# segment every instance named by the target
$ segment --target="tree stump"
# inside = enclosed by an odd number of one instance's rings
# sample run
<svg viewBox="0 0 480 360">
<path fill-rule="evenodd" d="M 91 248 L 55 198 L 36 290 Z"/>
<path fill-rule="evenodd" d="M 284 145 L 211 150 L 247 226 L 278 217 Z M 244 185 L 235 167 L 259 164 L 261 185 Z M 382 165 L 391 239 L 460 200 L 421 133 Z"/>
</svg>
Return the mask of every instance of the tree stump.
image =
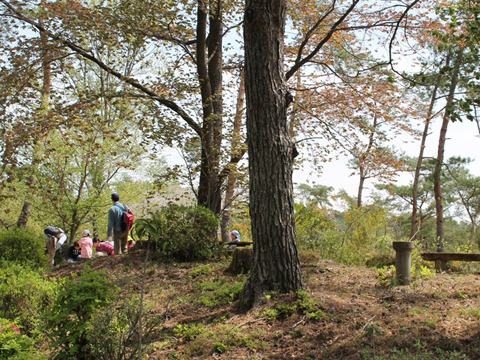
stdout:
<svg viewBox="0 0 480 360">
<path fill-rule="evenodd" d="M 240 274 L 244 274 L 251 270 L 252 265 L 253 261 L 253 248 L 236 248 L 233 252 L 232 256 L 232 260 L 230 266 L 226 270 L 226 272 L 236 275 Z"/>
</svg>

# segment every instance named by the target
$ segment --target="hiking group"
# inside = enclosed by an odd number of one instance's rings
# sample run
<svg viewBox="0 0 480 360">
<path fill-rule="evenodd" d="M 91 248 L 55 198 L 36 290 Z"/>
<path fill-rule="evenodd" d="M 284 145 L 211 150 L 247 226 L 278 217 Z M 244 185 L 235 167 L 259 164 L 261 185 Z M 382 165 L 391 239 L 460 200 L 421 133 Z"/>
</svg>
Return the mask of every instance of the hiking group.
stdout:
<svg viewBox="0 0 480 360">
<path fill-rule="evenodd" d="M 108 212 L 107 241 L 102 241 L 97 237 L 92 238 L 89 230 L 84 230 L 80 239 L 73 242 L 69 247 L 66 256 L 68 264 L 97 256 L 108 256 L 126 254 L 135 244 L 134 240 L 129 239 L 129 231 L 134 220 L 134 216 L 130 209 L 126 205 L 119 202 L 121 196 L 117 193 L 111 194 L 112 205 Z M 60 250 L 67 239 L 67 236 L 62 229 L 50 226 L 44 230 L 46 238 L 46 250 L 50 257 L 50 263 L 53 267 L 55 260 L 55 254 Z M 95 253 L 92 252 L 95 248 Z"/>
</svg>

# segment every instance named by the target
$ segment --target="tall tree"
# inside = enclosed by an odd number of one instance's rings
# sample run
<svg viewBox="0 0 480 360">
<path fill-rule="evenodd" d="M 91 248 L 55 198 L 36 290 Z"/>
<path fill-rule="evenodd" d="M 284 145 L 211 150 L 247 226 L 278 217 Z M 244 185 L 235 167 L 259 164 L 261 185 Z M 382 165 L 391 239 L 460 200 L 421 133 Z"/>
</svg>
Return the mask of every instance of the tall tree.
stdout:
<svg viewBox="0 0 480 360">
<path fill-rule="evenodd" d="M 223 97 L 222 93 L 223 63 L 223 38 L 235 25 L 224 31 L 223 25 L 225 6 L 222 1 L 165 3 L 156 1 L 123 1 L 98 4 L 94 2 L 56 1 L 48 3 L 48 9 L 41 16 L 48 16 L 48 21 L 40 22 L 36 12 L 29 11 L 33 6 L 25 1 L 13 1 L 1 0 L 6 18 L 28 24 L 36 31 L 45 33 L 54 42 L 93 62 L 103 70 L 122 81 L 126 86 L 124 95 L 133 88 L 132 96 L 146 98 L 171 111 L 184 121 L 184 125 L 178 124 L 178 118 L 173 118 L 162 109 L 156 111 L 162 115 L 154 126 L 162 129 L 165 143 L 170 144 L 175 140 L 182 140 L 193 134 L 200 139 L 201 162 L 197 195 L 198 203 L 209 208 L 218 214 L 221 208 L 222 185 L 230 171 L 222 162 Z M 156 46 L 155 50 L 172 56 L 171 67 L 166 69 L 161 77 L 151 80 L 142 76 L 137 80 L 131 72 L 126 73 L 119 70 L 116 61 L 110 58 L 97 56 L 93 48 L 94 43 L 99 43 L 102 51 L 106 50 L 103 44 L 116 45 L 117 49 L 110 52 L 129 58 L 128 44 L 143 44 L 151 47 Z M 227 4 L 230 24 L 235 22 L 236 3 Z M 191 73 L 185 68 L 194 69 L 198 86 L 190 85 Z M 96 40 L 84 45 L 85 33 Z M 195 121 L 195 113 L 202 113 L 200 122 Z M 197 101 L 196 108 L 184 109 Z M 231 162 L 240 160 L 238 155 Z M 192 100 L 185 94 L 190 92 Z M 172 99 L 176 95 L 177 101 Z"/>
<path fill-rule="evenodd" d="M 254 248 L 254 258 L 253 267 L 241 296 L 241 306 L 249 308 L 257 303 L 266 291 L 279 291 L 285 293 L 303 288 L 303 282 L 298 253 L 295 241 L 296 233 L 295 228 L 292 171 L 296 150 L 291 137 L 287 117 L 287 108 L 293 100 L 287 89 L 284 68 L 284 43 L 286 12 L 286 0 L 246 0 L 244 27 L 245 55 L 245 76 L 247 107 L 247 131 L 249 162 L 250 196 L 250 210 Z"/>
</svg>

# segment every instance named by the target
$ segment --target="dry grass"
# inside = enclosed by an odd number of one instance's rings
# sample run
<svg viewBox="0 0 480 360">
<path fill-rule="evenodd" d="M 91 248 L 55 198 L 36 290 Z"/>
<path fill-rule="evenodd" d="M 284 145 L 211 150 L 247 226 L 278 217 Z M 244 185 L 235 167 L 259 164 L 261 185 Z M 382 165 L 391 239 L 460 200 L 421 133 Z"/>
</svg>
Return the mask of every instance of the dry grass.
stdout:
<svg viewBox="0 0 480 360">
<path fill-rule="evenodd" d="M 149 306 L 149 316 L 159 320 L 160 325 L 146 342 L 145 357 L 152 359 L 410 359 L 480 359 L 479 323 L 480 319 L 479 275 L 440 274 L 416 281 L 413 285 L 402 287 L 380 286 L 376 271 L 372 269 L 348 267 L 331 262 L 311 258 L 303 268 L 307 291 L 313 305 L 323 310 L 323 316 L 310 317 L 305 311 L 300 311 L 294 294 L 286 295 L 270 294 L 261 306 L 246 313 L 236 313 L 234 303 L 225 302 L 215 305 L 212 290 L 224 283 L 234 284 L 245 278 L 226 275 L 224 271 L 228 266 L 228 260 L 213 263 L 175 264 L 163 264 L 157 261 L 148 262 L 145 283 L 145 301 Z M 105 269 L 122 289 L 122 296 L 141 292 L 144 252 L 138 251 L 125 256 L 93 259 L 88 264 L 94 269 Z M 81 271 L 80 265 L 68 265 L 56 269 L 51 275 L 58 277 L 68 276 L 72 271 Z M 283 319 L 278 316 L 278 309 L 285 309 Z M 211 283 L 210 288 L 197 283 Z"/>
</svg>

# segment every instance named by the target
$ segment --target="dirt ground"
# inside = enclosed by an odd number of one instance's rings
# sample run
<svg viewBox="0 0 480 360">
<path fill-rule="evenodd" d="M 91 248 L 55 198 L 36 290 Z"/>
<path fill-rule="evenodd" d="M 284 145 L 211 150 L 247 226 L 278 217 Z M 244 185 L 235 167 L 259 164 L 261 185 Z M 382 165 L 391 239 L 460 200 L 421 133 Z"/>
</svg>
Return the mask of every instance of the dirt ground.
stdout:
<svg viewBox="0 0 480 360">
<path fill-rule="evenodd" d="M 234 299 L 214 304 L 221 294 L 215 291 L 224 283 L 233 284 L 244 281 L 246 277 L 224 274 L 230 259 L 209 263 L 166 264 L 154 259 L 147 261 L 144 273 L 145 252 L 140 250 L 127 255 L 92 259 L 87 262 L 92 269 L 106 271 L 121 289 L 121 297 L 140 293 L 145 278 L 144 299 L 148 309 L 147 320 L 157 320 L 157 325 L 144 341 L 144 358 L 155 359 L 267 359 L 272 360 L 297 359 L 480 359 L 480 321 L 479 274 L 462 275 L 452 272 L 423 277 L 406 286 L 381 285 L 375 269 L 349 267 L 318 259 L 310 259 L 303 266 L 304 280 L 312 308 L 320 309 L 314 317 L 301 310 L 296 295 L 268 294 L 261 306 L 244 313 L 236 312 Z M 54 277 L 64 277 L 83 270 L 81 264 L 59 266 L 50 274 Z"/>
</svg>

